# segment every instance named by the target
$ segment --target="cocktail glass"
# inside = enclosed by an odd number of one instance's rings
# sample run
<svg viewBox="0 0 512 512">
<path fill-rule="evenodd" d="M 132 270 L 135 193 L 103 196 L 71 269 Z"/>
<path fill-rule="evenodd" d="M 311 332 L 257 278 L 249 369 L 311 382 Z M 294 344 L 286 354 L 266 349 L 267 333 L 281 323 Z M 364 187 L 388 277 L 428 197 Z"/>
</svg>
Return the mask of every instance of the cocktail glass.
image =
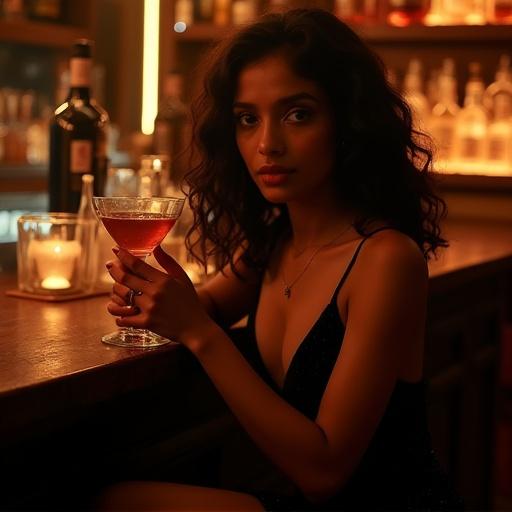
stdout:
<svg viewBox="0 0 512 512">
<path fill-rule="evenodd" d="M 151 198 L 129 197 L 93 197 L 94 208 L 106 229 L 120 248 L 124 249 L 143 260 L 158 246 L 174 225 L 182 210 L 185 199 L 172 197 L 166 198 L 155 197 Z M 172 341 L 146 329 L 138 329 L 127 327 L 101 337 L 102 341 L 107 344 L 133 348 L 154 348 L 168 343 Z"/>
</svg>

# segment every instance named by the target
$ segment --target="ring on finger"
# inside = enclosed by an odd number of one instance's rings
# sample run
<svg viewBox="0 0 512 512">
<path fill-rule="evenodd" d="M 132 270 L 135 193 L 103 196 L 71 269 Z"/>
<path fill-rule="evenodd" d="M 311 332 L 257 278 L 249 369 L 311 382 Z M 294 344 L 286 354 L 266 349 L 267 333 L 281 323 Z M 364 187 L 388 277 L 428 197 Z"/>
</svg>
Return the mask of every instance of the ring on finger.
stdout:
<svg viewBox="0 0 512 512">
<path fill-rule="evenodd" d="M 127 302 L 129 306 L 133 306 L 134 304 L 134 297 L 142 295 L 142 292 L 131 289 L 130 289 L 127 295 Z"/>
</svg>

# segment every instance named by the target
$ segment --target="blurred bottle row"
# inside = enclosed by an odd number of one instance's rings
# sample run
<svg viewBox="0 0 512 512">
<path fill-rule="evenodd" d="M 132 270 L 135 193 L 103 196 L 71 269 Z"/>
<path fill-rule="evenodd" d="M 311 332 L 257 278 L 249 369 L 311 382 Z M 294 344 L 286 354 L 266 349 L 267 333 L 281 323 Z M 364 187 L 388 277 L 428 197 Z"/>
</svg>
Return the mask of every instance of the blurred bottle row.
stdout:
<svg viewBox="0 0 512 512">
<path fill-rule="evenodd" d="M 454 25 L 466 25 L 503 24 L 512 23 L 512 0 L 389 0 L 383 8 L 383 2 L 376 0 L 335 0 L 335 12 L 337 16 L 349 22 L 357 23 L 374 22 L 382 20 L 391 25 L 401 27 L 413 24 L 422 24 L 431 26 Z"/>
<path fill-rule="evenodd" d="M 412 24 L 439 25 L 481 25 L 489 23 L 504 24 L 512 23 L 512 0 L 332 0 L 314 2 L 319 6 L 330 9 L 340 18 L 348 22 L 357 24 L 386 23 L 396 26 L 406 26 Z M 277 11 L 305 5 L 304 1 L 297 0 L 175 0 L 175 30 L 182 33 L 189 24 L 205 22 L 218 25 L 239 24 L 251 21 L 255 16 L 262 12 Z"/>
<path fill-rule="evenodd" d="M 45 21 L 60 22 L 65 20 L 65 2 L 62 0 L 0 0 L 0 16 L 8 20 L 18 20 L 26 18 L 37 20 Z"/>
<path fill-rule="evenodd" d="M 37 165 L 43 165 L 48 162 L 49 134 L 49 123 L 52 116 L 52 111 L 47 98 L 32 91 L 25 91 L 8 88 L 0 88 L 0 164 L 13 165 L 22 165 L 26 164 Z"/>
<path fill-rule="evenodd" d="M 430 78 L 424 86 L 421 62 L 417 59 L 410 60 L 402 85 L 402 94 L 412 109 L 414 126 L 418 129 L 431 135 L 435 145 L 435 165 L 438 171 L 508 175 L 512 175 L 512 78 L 509 55 L 502 55 L 495 76 L 495 81 L 486 87 L 481 75 L 481 65 L 477 62 L 469 63 L 469 78 L 466 83 L 463 104 L 459 105 L 457 94 L 457 79 L 455 61 L 449 58 L 444 59 L 441 69 L 432 70 Z"/>
</svg>

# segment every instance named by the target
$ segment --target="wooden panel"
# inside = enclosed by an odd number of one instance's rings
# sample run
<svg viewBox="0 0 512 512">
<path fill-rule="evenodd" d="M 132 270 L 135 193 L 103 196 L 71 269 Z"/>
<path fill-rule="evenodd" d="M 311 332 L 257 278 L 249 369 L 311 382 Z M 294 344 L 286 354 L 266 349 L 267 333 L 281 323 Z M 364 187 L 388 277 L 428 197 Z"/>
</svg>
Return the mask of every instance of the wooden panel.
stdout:
<svg viewBox="0 0 512 512">
<path fill-rule="evenodd" d="M 84 28 L 53 23 L 47 23 L 24 20 L 16 21 L 7 21 L 0 19 L 0 41 L 41 46 L 61 48 L 69 48 L 76 39 L 90 37 L 90 31 Z"/>
</svg>

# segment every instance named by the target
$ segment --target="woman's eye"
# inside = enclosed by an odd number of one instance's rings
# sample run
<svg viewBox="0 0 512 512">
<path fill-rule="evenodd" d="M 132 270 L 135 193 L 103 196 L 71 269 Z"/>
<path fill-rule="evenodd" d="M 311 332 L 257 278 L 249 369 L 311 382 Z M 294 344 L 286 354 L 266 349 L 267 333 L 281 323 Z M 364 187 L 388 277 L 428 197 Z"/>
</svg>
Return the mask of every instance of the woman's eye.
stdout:
<svg viewBox="0 0 512 512">
<path fill-rule="evenodd" d="M 306 121 L 310 119 L 312 115 L 310 111 L 306 109 L 295 109 L 293 110 L 287 114 L 286 119 L 293 122 L 301 122 Z"/>
<path fill-rule="evenodd" d="M 256 122 L 257 121 L 256 116 L 253 115 L 248 113 L 241 113 L 236 115 L 236 119 L 237 123 L 238 124 L 242 126 L 247 127 L 253 126 Z"/>
</svg>

